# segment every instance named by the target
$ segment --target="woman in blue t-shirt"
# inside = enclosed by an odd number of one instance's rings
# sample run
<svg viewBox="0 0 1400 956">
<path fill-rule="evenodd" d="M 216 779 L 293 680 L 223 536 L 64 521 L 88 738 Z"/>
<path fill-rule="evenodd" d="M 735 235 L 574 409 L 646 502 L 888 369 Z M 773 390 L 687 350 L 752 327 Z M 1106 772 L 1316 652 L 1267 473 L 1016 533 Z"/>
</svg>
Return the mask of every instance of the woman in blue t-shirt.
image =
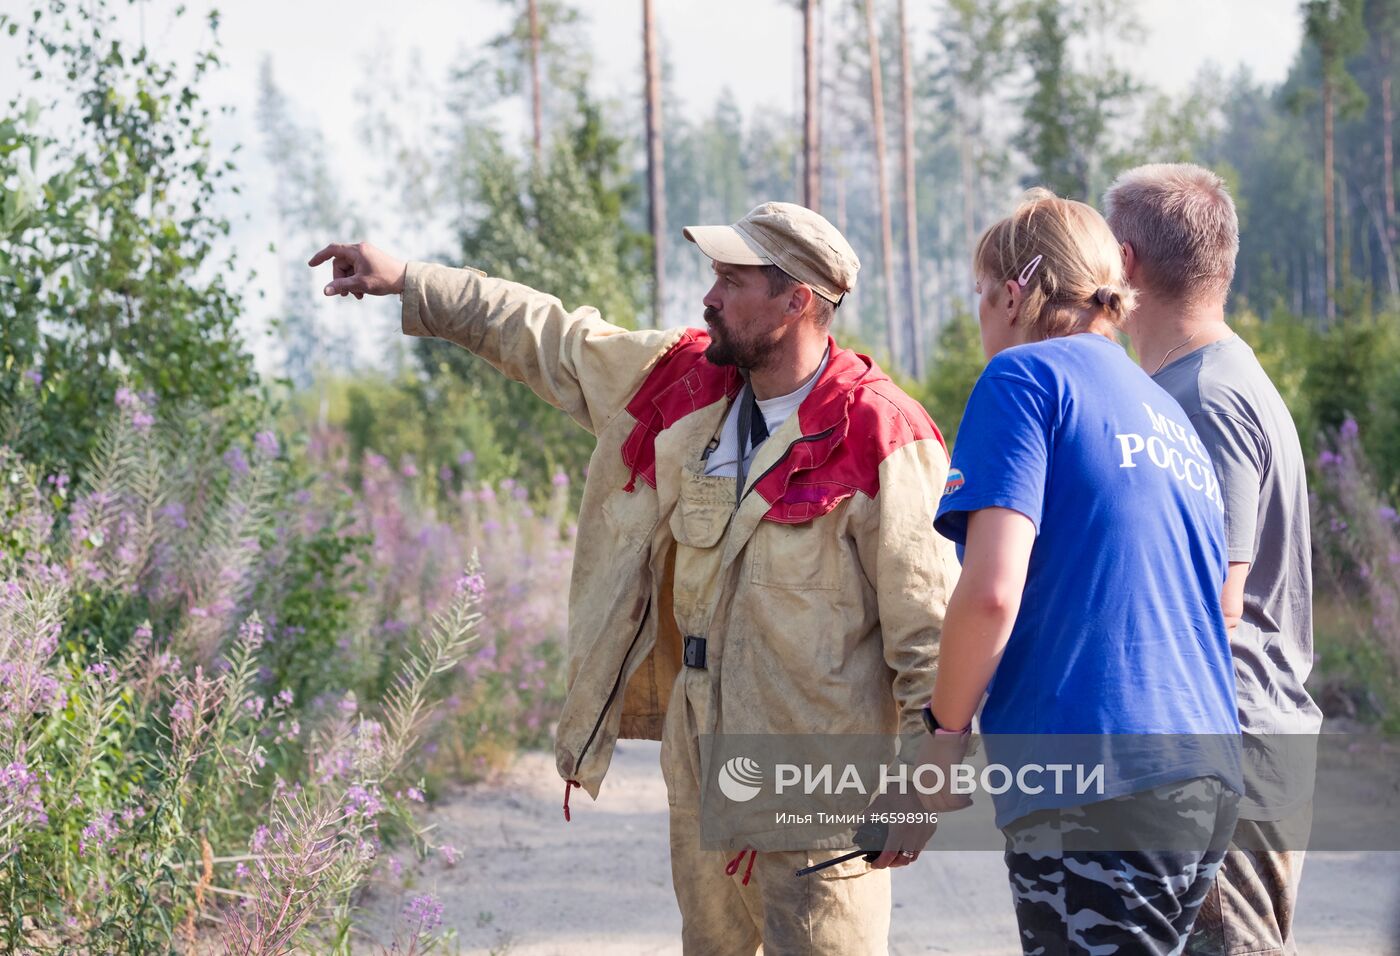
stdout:
<svg viewBox="0 0 1400 956">
<path fill-rule="evenodd" d="M 1127 356 L 1116 335 L 1132 304 L 1115 239 L 1101 216 L 1088 206 L 1038 191 L 982 236 L 974 257 L 982 341 L 989 359 L 962 420 L 935 527 L 963 550 L 963 570 L 942 627 L 939 677 L 925 718 L 933 733 L 924 743 L 929 759 L 948 759 L 986 693 L 979 729 L 987 736 L 988 762 L 1010 767 L 1015 784 L 992 798 L 1009 847 L 1005 853 L 1025 952 L 1180 953 L 1233 828 L 1238 775 L 1233 671 L 1219 597 L 1226 570 L 1220 490 L 1205 450 L 1180 407 Z M 1019 772 L 1057 763 L 1076 768 L 1063 774 Z"/>
</svg>

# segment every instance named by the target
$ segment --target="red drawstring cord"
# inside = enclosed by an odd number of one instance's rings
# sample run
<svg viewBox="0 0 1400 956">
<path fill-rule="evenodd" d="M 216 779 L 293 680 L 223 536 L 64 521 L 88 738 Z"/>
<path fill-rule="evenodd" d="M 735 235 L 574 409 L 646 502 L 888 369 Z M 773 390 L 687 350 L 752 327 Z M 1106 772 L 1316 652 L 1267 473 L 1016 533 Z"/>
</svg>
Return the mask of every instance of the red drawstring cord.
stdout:
<svg viewBox="0 0 1400 956">
<path fill-rule="evenodd" d="M 571 819 L 571 813 L 569 804 L 571 789 L 582 786 L 577 781 L 571 780 L 566 780 L 566 786 L 563 804 L 563 810 L 565 821 L 570 823 Z"/>
<path fill-rule="evenodd" d="M 739 854 L 728 863 L 725 871 L 728 876 L 735 876 L 746 854 L 750 854 L 748 865 L 742 879 L 742 885 L 747 886 L 750 881 L 757 854 L 757 851 L 744 847 Z"/>
</svg>

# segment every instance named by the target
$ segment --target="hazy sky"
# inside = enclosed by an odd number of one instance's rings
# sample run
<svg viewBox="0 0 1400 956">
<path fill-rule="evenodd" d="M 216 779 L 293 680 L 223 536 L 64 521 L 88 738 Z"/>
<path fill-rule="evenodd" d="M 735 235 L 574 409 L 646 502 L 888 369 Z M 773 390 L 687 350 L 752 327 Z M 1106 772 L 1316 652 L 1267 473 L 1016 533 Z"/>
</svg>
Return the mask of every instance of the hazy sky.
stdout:
<svg viewBox="0 0 1400 956">
<path fill-rule="evenodd" d="M 374 168 L 357 131 L 364 89 L 389 86 L 399 91 L 391 106 L 402 124 L 426 126 L 450 66 L 476 45 L 500 33 L 512 10 L 500 0 L 338 0 L 333 4 L 272 0 L 238 0 L 221 5 L 224 70 L 215 73 L 208 87 L 211 101 L 233 104 L 237 111 L 214 126 L 216 148 L 244 147 L 239 159 L 246 190 L 231 211 L 236 217 L 234 237 L 244 261 L 257 267 L 266 300 L 249 299 L 249 333 L 256 333 L 280 296 L 277 260 L 265 250 L 274 237 L 268 166 L 262 158 L 255 113 L 259 64 L 270 56 L 277 82 L 294 102 L 299 120 L 322 129 L 341 183 L 359 207 L 376 207 Z M 656 0 L 658 23 L 673 71 L 674 91 L 688 111 L 708 112 L 723 88 L 730 88 L 745 109 L 759 105 L 793 109 L 799 105 L 801 22 L 790 0 Z M 1172 93 L 1182 89 L 1212 60 L 1229 73 L 1243 64 L 1265 83 L 1282 80 L 1297 48 L 1301 26 L 1298 0 L 1137 0 L 1147 37 L 1127 58 L 1145 82 Z M 591 80 L 596 95 L 640 104 L 640 0 L 582 0 L 596 68 Z M 147 0 L 130 8 L 120 1 L 122 29 L 162 52 L 191 48 L 207 31 L 197 16 L 172 29 L 169 18 L 170 0 Z M 421 233 L 370 214 L 376 237 L 412 245 L 429 243 Z M 932 42 L 929 2 L 911 0 L 916 51 Z M 9 51 L 0 61 L 0 97 L 21 80 Z M 512 105 L 505 122 L 524 129 L 524 109 Z M 430 248 L 406 248 L 405 255 L 429 255 Z M 21 7 L 19 0 L 0 0 L 0 9 Z M 194 12 L 207 8 L 197 0 L 188 0 Z"/>
</svg>

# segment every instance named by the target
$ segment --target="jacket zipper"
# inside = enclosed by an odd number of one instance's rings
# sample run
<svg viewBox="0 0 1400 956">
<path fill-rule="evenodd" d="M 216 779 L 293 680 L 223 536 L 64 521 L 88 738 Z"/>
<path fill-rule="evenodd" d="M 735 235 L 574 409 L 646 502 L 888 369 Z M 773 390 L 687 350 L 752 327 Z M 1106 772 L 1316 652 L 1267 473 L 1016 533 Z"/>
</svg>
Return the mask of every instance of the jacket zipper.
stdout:
<svg viewBox="0 0 1400 956">
<path fill-rule="evenodd" d="M 641 621 L 625 655 L 611 691 L 597 719 L 593 728 L 576 758 L 573 772 L 575 776 L 579 775 L 584 758 L 595 738 L 609 710 L 621 687 L 627 663 L 648 619 L 652 599 L 649 594 Z"/>
<path fill-rule="evenodd" d="M 573 773 L 578 776 L 585 757 L 594 740 L 621 686 L 627 663 L 649 616 L 651 600 L 649 596 L 637 630 L 628 649 L 609 695 L 597 719 L 593 728 L 576 758 Z M 769 474 L 778 467 L 798 444 L 824 439 L 834 432 L 835 425 L 821 432 L 808 436 L 802 436 L 790 443 L 782 455 L 760 475 L 752 481 L 744 493 L 745 498 Z"/>
<path fill-rule="evenodd" d="M 812 435 L 802 436 L 790 443 L 781 456 L 761 474 L 750 482 L 743 495 L 746 498 L 764 478 L 782 464 L 797 444 L 820 440 L 830 436 L 835 431 L 835 425 L 823 431 Z"/>
</svg>

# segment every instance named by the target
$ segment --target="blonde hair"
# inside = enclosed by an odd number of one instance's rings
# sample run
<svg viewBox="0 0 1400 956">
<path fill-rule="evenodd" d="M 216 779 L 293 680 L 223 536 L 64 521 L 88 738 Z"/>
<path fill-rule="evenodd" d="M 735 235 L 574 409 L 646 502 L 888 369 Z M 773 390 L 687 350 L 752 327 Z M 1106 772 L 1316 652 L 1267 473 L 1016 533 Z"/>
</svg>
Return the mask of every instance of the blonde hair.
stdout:
<svg viewBox="0 0 1400 956">
<path fill-rule="evenodd" d="M 1137 167 L 1122 174 L 1105 194 L 1106 218 L 1118 239 L 1132 246 L 1145 274 L 1138 284 L 1191 304 L 1225 300 L 1234 275 L 1239 243 L 1237 211 L 1222 179 L 1210 170 L 1191 164 L 1156 164 Z"/>
<path fill-rule="evenodd" d="M 1032 340 L 1060 337 L 1085 330 L 1099 317 L 1119 328 L 1132 309 L 1134 294 L 1126 283 L 1118 244 L 1104 219 L 1092 207 L 1080 202 L 1059 198 L 1045 189 L 1032 189 L 1010 216 L 986 229 L 979 241 L 972 261 L 976 275 L 998 283 L 1024 279 L 1021 319 L 1027 325 Z"/>
</svg>

